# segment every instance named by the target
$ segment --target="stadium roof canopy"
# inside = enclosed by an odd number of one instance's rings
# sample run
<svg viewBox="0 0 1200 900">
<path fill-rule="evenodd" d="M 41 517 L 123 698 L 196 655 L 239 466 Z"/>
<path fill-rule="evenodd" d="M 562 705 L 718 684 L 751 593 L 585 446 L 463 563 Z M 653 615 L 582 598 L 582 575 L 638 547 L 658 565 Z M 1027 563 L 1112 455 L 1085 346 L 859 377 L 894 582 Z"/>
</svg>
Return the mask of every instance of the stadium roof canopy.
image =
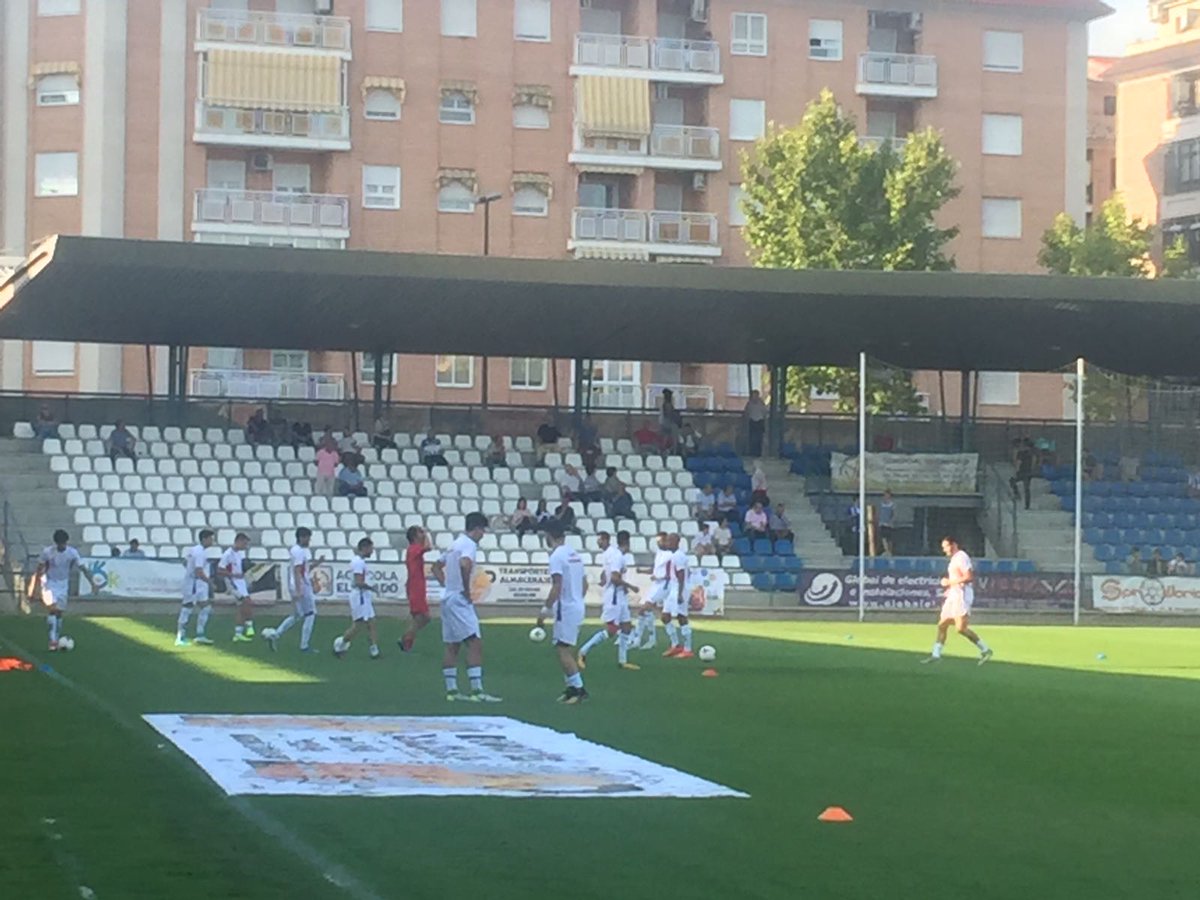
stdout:
<svg viewBox="0 0 1200 900">
<path fill-rule="evenodd" d="M 110 343 L 616 359 L 689 362 L 854 365 L 861 349 L 888 363 L 913 368 L 959 370 L 1051 370 L 1069 365 L 1078 355 L 1109 369 L 1148 375 L 1200 376 L 1200 282 L 1006 275 L 769 270 L 702 266 L 470 257 L 319 250 L 293 250 L 59 236 L 40 246 L 0 289 L 0 338 Z"/>
</svg>

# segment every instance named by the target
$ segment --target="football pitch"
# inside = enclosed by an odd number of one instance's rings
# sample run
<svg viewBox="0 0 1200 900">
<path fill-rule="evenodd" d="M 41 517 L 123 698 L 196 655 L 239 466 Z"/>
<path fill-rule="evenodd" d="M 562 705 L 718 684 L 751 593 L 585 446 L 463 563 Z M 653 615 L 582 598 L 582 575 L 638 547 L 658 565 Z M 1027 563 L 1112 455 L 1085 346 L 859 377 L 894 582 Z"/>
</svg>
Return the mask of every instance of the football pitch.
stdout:
<svg viewBox="0 0 1200 900">
<path fill-rule="evenodd" d="M 578 708 L 554 703 L 562 685 L 550 647 L 527 640 L 528 624 L 485 623 L 487 689 L 505 698 L 501 705 L 448 704 L 443 696 L 436 622 L 408 656 L 394 649 L 399 622 L 382 620 L 384 659 L 369 661 L 362 638 L 343 661 L 326 651 L 344 618 L 328 614 L 317 625 L 317 657 L 298 654 L 293 631 L 273 655 L 261 639 L 252 645 L 228 644 L 229 618 L 214 618 L 209 634 L 223 639 L 214 648 L 173 648 L 173 618 L 67 619 L 78 648 L 70 654 L 46 654 L 43 621 L 0 618 L 0 657 L 29 651 L 47 670 L 0 671 L 0 895 L 16 898 L 425 898 L 823 898 L 1194 898 L 1200 879 L 1191 852 L 1200 839 L 1200 632 L 1187 628 L 979 626 L 997 659 L 979 668 L 968 643 L 954 636 L 940 665 L 919 666 L 934 634 L 931 624 L 698 622 L 696 643 L 716 646 L 718 678 L 702 678 L 700 663 L 633 653 L 641 672 L 617 671 L 612 643 L 597 649 L 585 674 L 592 701 Z M 195 763 L 140 718 L 153 713 L 379 716 L 501 716 L 563 732 L 749 795 L 696 799 L 460 796 L 340 797 L 226 795 Z M 818 822 L 828 806 L 845 807 L 853 823 Z"/>
</svg>

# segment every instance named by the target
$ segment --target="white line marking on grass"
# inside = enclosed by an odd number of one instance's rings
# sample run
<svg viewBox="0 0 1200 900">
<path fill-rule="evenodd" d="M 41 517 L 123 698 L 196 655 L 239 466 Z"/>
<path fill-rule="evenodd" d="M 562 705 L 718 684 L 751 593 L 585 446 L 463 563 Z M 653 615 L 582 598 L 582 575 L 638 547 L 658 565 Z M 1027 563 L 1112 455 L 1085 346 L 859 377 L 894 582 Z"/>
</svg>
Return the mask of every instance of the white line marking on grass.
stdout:
<svg viewBox="0 0 1200 900">
<path fill-rule="evenodd" d="M 182 753 L 176 752 L 169 755 L 179 769 L 195 780 L 202 782 L 208 790 L 215 792 L 239 814 L 326 880 L 340 888 L 356 900 L 385 900 L 380 895 L 340 866 L 334 863 L 272 816 L 254 807 L 243 798 L 227 795 Z M 40 672 L 74 693 L 89 705 L 108 716 L 114 724 L 144 741 L 157 736 L 138 718 L 133 718 L 97 694 L 69 679 L 9 638 L 0 635 L 0 644 L 8 647 L 11 652 L 32 662 Z M 54 820 L 44 820 L 48 826 Z"/>
</svg>

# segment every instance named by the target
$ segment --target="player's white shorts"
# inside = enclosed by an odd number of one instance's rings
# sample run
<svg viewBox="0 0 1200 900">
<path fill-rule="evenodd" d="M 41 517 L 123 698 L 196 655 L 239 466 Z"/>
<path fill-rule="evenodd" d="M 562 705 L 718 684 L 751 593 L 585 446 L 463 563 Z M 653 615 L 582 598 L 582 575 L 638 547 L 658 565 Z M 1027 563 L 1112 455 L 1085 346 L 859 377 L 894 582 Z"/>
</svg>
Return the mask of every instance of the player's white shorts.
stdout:
<svg viewBox="0 0 1200 900">
<path fill-rule="evenodd" d="M 43 581 L 41 589 L 41 597 L 43 604 L 47 607 L 56 607 L 64 612 L 68 603 L 69 586 L 68 582 L 62 581 L 49 582 Z"/>
<path fill-rule="evenodd" d="M 470 601 L 460 595 L 449 594 L 444 596 L 441 605 L 441 619 L 443 642 L 450 644 L 460 643 L 472 637 L 481 637 L 480 623 L 475 607 Z"/>
<path fill-rule="evenodd" d="M 227 579 L 228 590 L 236 600 L 243 600 L 249 597 L 249 591 L 245 579 Z"/>
<path fill-rule="evenodd" d="M 302 593 L 298 595 L 292 592 L 292 600 L 296 613 L 301 616 L 307 616 L 315 613 L 316 609 L 314 592 L 311 584 L 305 584 Z"/>
<path fill-rule="evenodd" d="M 556 616 L 553 627 L 553 640 L 555 644 L 574 646 L 578 645 L 579 632 L 583 624 L 585 616 L 585 607 L 583 603 L 573 603 L 567 606 L 560 602 L 556 606 Z"/>
<path fill-rule="evenodd" d="M 973 598 L 966 597 L 960 588 L 952 588 L 948 590 L 941 610 L 940 621 L 943 621 L 966 617 L 970 615 Z"/>
<path fill-rule="evenodd" d="M 351 592 L 350 599 L 351 615 L 352 621 L 369 621 L 375 617 L 372 594 L 369 590 L 354 588 Z"/>
<path fill-rule="evenodd" d="M 201 579 L 191 576 L 185 578 L 182 589 L 182 601 L 184 604 L 208 602 L 209 597 L 209 584 Z"/>
<path fill-rule="evenodd" d="M 657 581 L 653 583 L 648 600 L 649 604 L 662 608 L 667 601 L 671 586 L 669 582 L 665 581 Z"/>
<path fill-rule="evenodd" d="M 688 614 L 687 603 L 687 593 L 685 588 L 682 598 L 677 585 L 672 585 L 672 589 L 668 593 L 662 605 L 663 614 L 675 617 L 686 617 Z"/>
<path fill-rule="evenodd" d="M 627 592 L 616 586 L 607 586 L 604 591 L 604 600 L 602 608 L 601 621 L 607 625 L 617 625 L 631 623 L 632 619 Z"/>
</svg>

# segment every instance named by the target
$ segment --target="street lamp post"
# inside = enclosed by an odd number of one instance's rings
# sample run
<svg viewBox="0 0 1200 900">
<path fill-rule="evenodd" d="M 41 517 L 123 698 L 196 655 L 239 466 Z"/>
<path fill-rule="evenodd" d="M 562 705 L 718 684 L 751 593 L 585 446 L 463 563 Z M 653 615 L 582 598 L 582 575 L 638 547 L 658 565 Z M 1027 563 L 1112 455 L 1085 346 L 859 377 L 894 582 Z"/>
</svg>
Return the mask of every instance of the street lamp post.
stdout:
<svg viewBox="0 0 1200 900">
<path fill-rule="evenodd" d="M 486 257 L 490 255 L 490 208 L 491 204 L 502 199 L 502 193 L 481 194 L 475 198 L 476 205 L 483 205 L 484 215 L 483 255 Z M 485 411 L 488 407 L 489 397 L 489 359 L 486 355 L 481 360 L 481 406 Z"/>
</svg>

